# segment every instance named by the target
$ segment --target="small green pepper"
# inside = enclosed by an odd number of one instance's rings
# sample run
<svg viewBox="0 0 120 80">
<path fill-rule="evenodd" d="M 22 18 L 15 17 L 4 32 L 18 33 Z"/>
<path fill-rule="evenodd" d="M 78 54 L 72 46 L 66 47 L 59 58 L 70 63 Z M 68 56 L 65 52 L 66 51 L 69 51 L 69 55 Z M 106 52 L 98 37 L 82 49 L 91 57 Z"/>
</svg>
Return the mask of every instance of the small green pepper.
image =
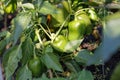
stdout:
<svg viewBox="0 0 120 80">
<path fill-rule="evenodd" d="M 85 27 L 86 27 L 85 30 L 85 35 L 89 35 L 92 31 L 91 21 L 89 17 L 86 13 L 87 12 L 82 11 L 84 12 L 82 12 L 79 14 L 75 16 L 75 19 L 82 21 L 84 21 Z"/>
<path fill-rule="evenodd" d="M 65 52 L 65 47 L 68 41 L 66 37 L 62 35 L 58 35 L 53 42 L 52 45 L 54 48 L 55 49 L 61 52 Z"/>
<path fill-rule="evenodd" d="M 84 22 L 85 21 L 76 20 L 72 20 L 74 21 L 69 22 L 68 27 L 69 35 L 68 33 L 68 38 L 70 41 L 73 40 L 78 40 L 82 38 L 83 38 L 83 36 L 85 33 L 85 27 L 86 29 L 85 25 L 86 26 Z"/>
<path fill-rule="evenodd" d="M 34 58 L 30 60 L 28 64 L 28 68 L 31 70 L 33 77 L 39 77 L 42 73 L 43 69 L 42 71 L 43 67 L 43 64 L 40 59 L 39 57 L 35 56 Z"/>
</svg>

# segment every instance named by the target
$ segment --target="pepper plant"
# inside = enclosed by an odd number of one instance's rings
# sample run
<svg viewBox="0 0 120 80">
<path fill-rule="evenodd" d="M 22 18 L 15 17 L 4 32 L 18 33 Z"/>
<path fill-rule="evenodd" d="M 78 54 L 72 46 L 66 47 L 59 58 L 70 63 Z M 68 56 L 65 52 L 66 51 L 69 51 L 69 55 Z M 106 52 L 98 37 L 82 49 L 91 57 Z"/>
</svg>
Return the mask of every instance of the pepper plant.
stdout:
<svg viewBox="0 0 120 80">
<path fill-rule="evenodd" d="M 98 65 L 103 64 L 105 60 L 106 61 L 108 57 L 102 57 L 104 56 L 108 56 L 109 54 L 103 55 L 105 54 L 100 55 L 101 51 L 104 53 L 104 46 L 108 47 L 105 41 L 109 38 L 107 33 L 109 32 L 106 28 L 104 24 L 105 23 L 104 19 L 106 15 L 107 16 L 112 15 L 103 7 L 97 7 L 100 5 L 105 3 L 104 1 L 100 0 L 101 2 L 94 1 L 88 0 L 2 0 L 1 3 L 0 7 L 3 13 L 2 15 L 6 15 L 5 19 L 10 15 L 16 14 L 15 15 L 15 17 L 11 19 L 10 23 L 5 30 L 1 30 L 0 35 L 0 51 L 1 59 L 5 75 L 5 79 L 8 80 L 94 80 L 94 75 L 90 71 L 86 69 L 87 66 L 94 65 Z M 88 44 L 94 44 L 93 49 L 90 49 L 90 47 L 85 47 L 86 39 Z M 115 49 L 109 52 L 115 51 L 114 50 L 119 46 L 115 46 Z M 108 21 L 108 27 L 110 24 L 108 19 Z M 102 32 L 102 28 L 103 30 L 105 29 L 106 30 Z M 112 29 L 113 31 L 116 29 Z M 101 30 L 97 29 L 100 28 Z M 105 38 L 102 37 L 104 36 Z"/>
</svg>

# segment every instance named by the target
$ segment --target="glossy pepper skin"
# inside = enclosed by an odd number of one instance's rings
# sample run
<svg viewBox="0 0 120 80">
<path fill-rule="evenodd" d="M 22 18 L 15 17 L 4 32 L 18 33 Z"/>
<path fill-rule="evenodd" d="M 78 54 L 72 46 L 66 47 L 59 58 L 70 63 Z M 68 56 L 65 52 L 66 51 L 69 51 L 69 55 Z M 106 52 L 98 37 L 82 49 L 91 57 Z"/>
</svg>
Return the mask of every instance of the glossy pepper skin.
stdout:
<svg viewBox="0 0 120 80">
<path fill-rule="evenodd" d="M 85 27 L 86 29 L 84 22 L 85 21 L 76 20 L 72 20 L 74 21 L 69 22 L 68 27 L 69 35 L 68 33 L 68 38 L 70 41 L 74 40 L 78 40 L 82 38 L 83 38 L 83 37 L 85 33 Z"/>
<path fill-rule="evenodd" d="M 91 25 L 91 22 L 89 17 L 86 13 L 82 13 L 75 16 L 77 17 L 74 17 L 78 20 L 84 21 L 84 22 L 86 25 L 87 26 Z"/>
<path fill-rule="evenodd" d="M 5 13 L 10 14 L 10 13 L 14 13 L 16 11 L 17 7 L 17 1 L 15 0 L 11 0 L 4 8 Z"/>
<path fill-rule="evenodd" d="M 84 12 L 80 13 L 82 14 L 75 15 L 77 16 L 75 17 L 77 20 L 84 21 L 85 27 L 86 27 L 85 30 L 85 35 L 89 35 L 92 31 L 91 21 L 88 15 Z"/>
<path fill-rule="evenodd" d="M 53 42 L 52 45 L 54 48 L 55 49 L 61 52 L 65 52 L 65 47 L 68 41 L 66 37 L 62 35 L 58 35 Z"/>
<path fill-rule="evenodd" d="M 29 61 L 28 66 L 28 67 L 31 71 L 33 76 L 36 77 L 38 77 L 42 74 L 43 64 L 40 59 L 40 58 L 36 56 L 37 57 L 35 57 Z"/>
</svg>

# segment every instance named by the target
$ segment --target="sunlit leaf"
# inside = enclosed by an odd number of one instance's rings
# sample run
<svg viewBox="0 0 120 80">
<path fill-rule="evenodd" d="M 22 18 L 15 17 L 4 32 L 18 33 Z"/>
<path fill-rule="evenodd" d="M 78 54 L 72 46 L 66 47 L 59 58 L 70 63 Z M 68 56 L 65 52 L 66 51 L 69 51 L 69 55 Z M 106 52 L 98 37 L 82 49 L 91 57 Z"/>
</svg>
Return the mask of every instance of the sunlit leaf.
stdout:
<svg viewBox="0 0 120 80">
<path fill-rule="evenodd" d="M 29 70 L 27 65 L 25 65 L 25 66 L 20 68 L 17 73 L 16 76 L 17 74 L 16 79 L 17 80 L 32 80 L 32 74 L 30 70 Z"/>
</svg>

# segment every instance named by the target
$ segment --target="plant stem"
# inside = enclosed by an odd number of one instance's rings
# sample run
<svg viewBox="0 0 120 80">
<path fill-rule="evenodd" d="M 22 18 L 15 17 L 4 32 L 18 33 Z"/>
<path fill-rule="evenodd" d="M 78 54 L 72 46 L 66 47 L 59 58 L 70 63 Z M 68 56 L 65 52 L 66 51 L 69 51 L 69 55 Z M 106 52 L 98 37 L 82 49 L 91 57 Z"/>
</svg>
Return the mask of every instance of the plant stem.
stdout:
<svg viewBox="0 0 120 80">
<path fill-rule="evenodd" d="M 36 28 L 35 32 L 41 45 L 43 45 L 41 38 L 39 34 L 39 30 L 37 29 Z"/>
<path fill-rule="evenodd" d="M 49 69 L 48 72 L 50 78 L 53 78 L 53 74 L 51 69 Z"/>
<path fill-rule="evenodd" d="M 33 52 L 33 57 L 36 58 L 37 58 L 35 51 L 35 46 Z"/>
<path fill-rule="evenodd" d="M 66 23 L 70 16 L 70 14 L 69 14 L 66 19 L 60 27 L 58 31 L 57 31 L 55 35 L 52 39 L 52 43 L 54 40 L 58 35 L 62 29 L 65 23 Z"/>
<path fill-rule="evenodd" d="M 49 27 L 48 26 L 47 24 L 46 26 L 48 30 L 50 35 L 52 34 Z"/>
<path fill-rule="evenodd" d="M 41 24 L 38 24 L 42 29 L 49 38 L 51 39 L 51 37 L 43 27 Z"/>
<path fill-rule="evenodd" d="M 7 14 L 5 14 L 4 21 L 4 29 L 7 29 Z"/>
</svg>

